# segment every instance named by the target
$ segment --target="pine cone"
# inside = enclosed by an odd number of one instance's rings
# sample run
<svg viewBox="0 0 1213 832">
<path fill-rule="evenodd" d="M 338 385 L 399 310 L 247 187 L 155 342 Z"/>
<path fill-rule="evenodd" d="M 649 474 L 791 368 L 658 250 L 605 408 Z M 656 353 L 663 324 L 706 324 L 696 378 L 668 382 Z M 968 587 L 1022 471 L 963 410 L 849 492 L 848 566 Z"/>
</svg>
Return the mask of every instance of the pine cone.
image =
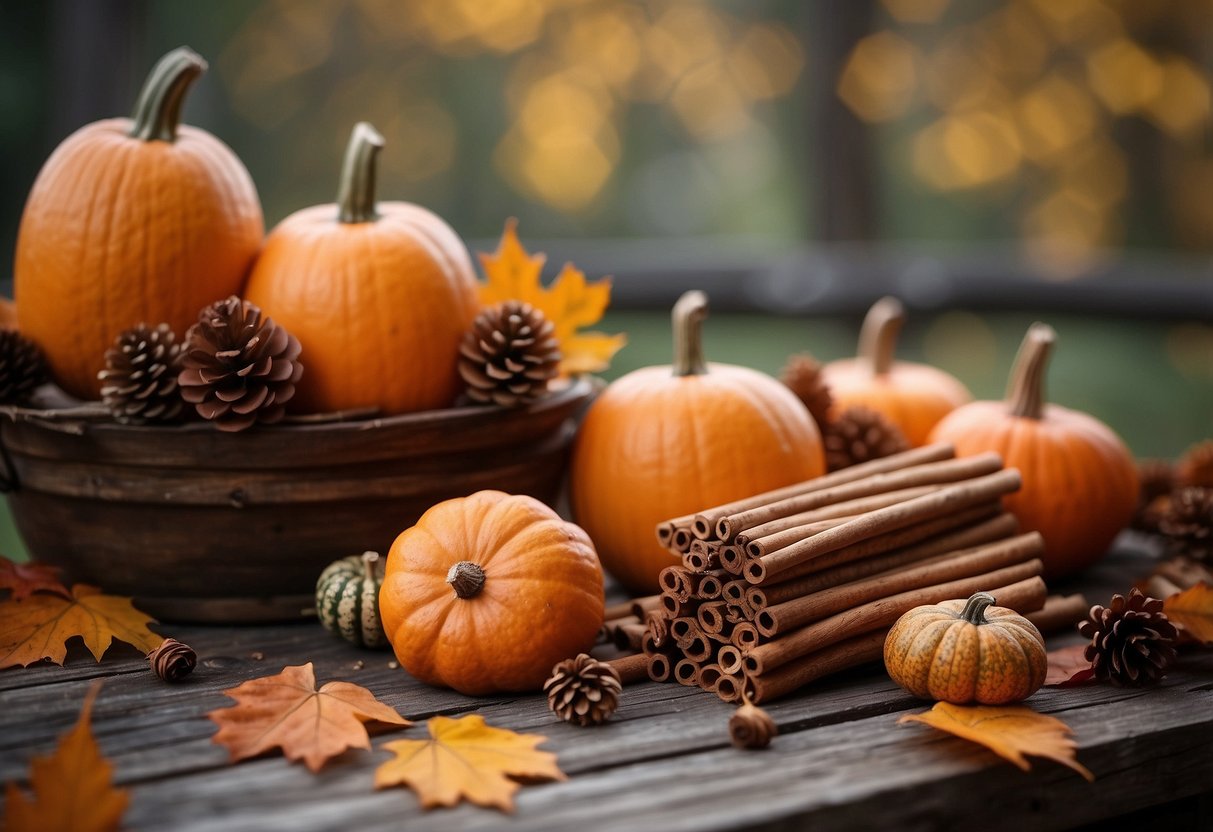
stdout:
<svg viewBox="0 0 1213 832">
<path fill-rule="evenodd" d="M 879 413 L 871 409 L 857 405 L 846 409 L 825 428 L 823 437 L 828 471 L 834 471 L 871 460 L 885 457 L 908 449 L 909 445 L 903 433 Z"/>
<path fill-rule="evenodd" d="M 147 658 L 155 674 L 164 681 L 171 682 L 176 682 L 193 672 L 197 661 L 196 653 L 191 647 L 172 638 L 166 638 L 159 647 L 149 652 Z"/>
<path fill-rule="evenodd" d="M 778 732 L 776 724 L 766 711 L 752 704 L 747 701 L 735 711 L 728 721 L 731 742 L 736 748 L 759 749 L 767 747 L 772 739 Z"/>
<path fill-rule="evenodd" d="M 1110 607 L 1096 605 L 1091 608 L 1088 619 L 1079 624 L 1079 633 L 1091 640 L 1084 653 L 1086 659 L 1092 662 L 1096 678 L 1123 686 L 1137 686 L 1157 683 L 1176 657 L 1175 643 L 1179 633 L 1163 612 L 1163 601 L 1144 595 L 1134 587 L 1128 597 L 1114 594 Z"/>
<path fill-rule="evenodd" d="M 831 420 L 829 415 L 833 402 L 831 391 L 822 374 L 822 365 L 812 356 L 806 353 L 789 356 L 779 378 L 806 406 L 819 428 L 824 431 Z"/>
<path fill-rule="evenodd" d="M 1181 458 L 1175 470 L 1175 483 L 1181 487 L 1190 487 L 1213 488 L 1213 440 L 1206 440 L 1188 449 Z"/>
<path fill-rule="evenodd" d="M 35 342 L 16 331 L 10 330 L 0 330 L 0 404 L 15 404 L 25 401 L 36 388 L 48 379 L 46 361 L 40 349 Z"/>
<path fill-rule="evenodd" d="M 596 725 L 605 721 L 615 712 L 622 686 L 618 673 L 607 663 L 599 661 L 583 652 L 575 658 L 566 660 L 556 665 L 544 686 L 550 710 L 562 720 L 583 726 Z"/>
<path fill-rule="evenodd" d="M 120 423 L 137 424 L 172 421 L 178 417 L 184 405 L 180 395 L 177 381 L 181 347 L 168 324 L 163 323 L 154 328 L 142 323 L 119 334 L 113 346 L 105 352 L 105 368 L 97 376 L 102 381 L 101 398 Z"/>
<path fill-rule="evenodd" d="M 543 397 L 548 391 L 548 382 L 557 375 L 561 354 L 558 340 L 554 336 L 555 327 L 540 311 L 529 304 L 516 301 L 507 301 L 480 311 L 460 346 L 459 373 L 467 384 L 467 396 L 477 403 L 494 403 L 507 407 L 530 402 Z"/>
<path fill-rule="evenodd" d="M 1160 509 L 1165 507 L 1167 497 L 1171 493 L 1175 480 L 1175 469 L 1169 461 L 1160 459 L 1151 459 L 1138 462 L 1138 473 L 1140 486 L 1138 508 L 1132 522 L 1133 527 L 1143 531 L 1152 532 L 1157 531 L 1157 525 L 1160 518 Z"/>
<path fill-rule="evenodd" d="M 1158 520 L 1158 531 L 1167 537 L 1173 552 L 1208 562 L 1213 562 L 1213 488 L 1187 487 L 1173 492 Z"/>
<path fill-rule="evenodd" d="M 295 386 L 303 372 L 303 365 L 297 360 L 302 348 L 296 338 L 262 314 L 258 307 L 233 295 L 206 308 L 200 313 L 198 321 L 187 333 L 181 359 L 183 368 L 177 377 L 182 396 L 203 418 L 214 421 L 218 429 L 231 432 L 243 430 L 258 422 L 269 424 L 283 419 L 286 402 L 294 396 Z"/>
</svg>

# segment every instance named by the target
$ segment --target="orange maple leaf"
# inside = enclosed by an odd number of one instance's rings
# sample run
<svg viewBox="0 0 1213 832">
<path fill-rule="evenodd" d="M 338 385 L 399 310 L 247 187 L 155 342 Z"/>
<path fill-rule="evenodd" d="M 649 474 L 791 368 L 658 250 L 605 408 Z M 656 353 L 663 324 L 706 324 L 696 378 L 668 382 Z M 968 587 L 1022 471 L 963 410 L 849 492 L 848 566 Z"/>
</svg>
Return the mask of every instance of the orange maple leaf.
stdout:
<svg viewBox="0 0 1213 832">
<path fill-rule="evenodd" d="M 535 749 L 547 739 L 538 735 L 523 735 L 487 725 L 481 716 L 471 715 L 458 719 L 434 717 L 426 722 L 430 733 L 429 740 L 400 740 L 387 743 L 383 746 L 396 756 L 379 767 L 375 775 L 376 789 L 403 784 L 412 788 L 418 795 L 423 807 L 452 806 L 465 798 L 477 804 L 509 812 L 513 810 L 513 795 L 520 785 L 509 777 L 561 780 L 567 779 L 556 765 L 556 754 Z"/>
<path fill-rule="evenodd" d="M 66 642 L 76 636 L 80 636 L 96 660 L 100 661 L 114 639 L 131 644 L 145 654 L 159 646 L 164 639 L 146 627 L 155 620 L 132 607 L 131 598 L 103 595 L 97 587 L 75 584 L 70 597 L 38 593 L 23 600 L 0 603 L 0 669 L 28 665 L 46 658 L 61 666 L 66 654 Z"/>
<path fill-rule="evenodd" d="M 1085 684 L 1094 680 L 1094 669 L 1090 660 L 1085 655 L 1087 644 L 1078 644 L 1051 651 L 1047 654 L 1048 667 L 1044 685 L 1060 687 L 1074 687 Z"/>
<path fill-rule="evenodd" d="M 19 564 L 0 555 L 0 590 L 9 589 L 13 600 L 23 600 L 34 592 L 42 591 L 56 593 L 69 598 L 71 594 L 59 579 L 60 569 L 46 564 L 28 563 Z"/>
<path fill-rule="evenodd" d="M 6 807 L 3 826 L 9 832 L 104 832 L 117 829 L 129 802 L 129 793 L 112 787 L 112 764 L 102 756 L 91 730 L 91 712 L 100 684 L 100 679 L 89 689 L 77 724 L 62 737 L 53 754 L 34 758 L 31 764 L 30 784 L 33 794 L 32 800 L 13 782 L 6 786 Z"/>
<path fill-rule="evenodd" d="M 364 722 L 375 721 L 404 726 L 413 724 L 364 688 L 347 682 L 332 681 L 317 690 L 313 666 L 310 662 L 304 665 L 287 667 L 279 674 L 252 680 L 223 692 L 237 701 L 237 706 L 210 711 L 207 716 L 220 727 L 212 741 L 228 748 L 232 761 L 260 755 L 278 746 L 289 760 L 303 760 L 310 771 L 317 772 L 326 761 L 352 747 L 370 750 L 370 743 Z"/>
<path fill-rule="evenodd" d="M 1187 634 L 1196 640 L 1206 644 L 1213 643 L 1213 587 L 1201 582 L 1181 592 L 1172 595 L 1164 600 L 1163 609 L 1168 618 L 1183 629 Z"/>
<path fill-rule="evenodd" d="M 1060 719 L 1038 713 L 1024 706 L 960 706 L 938 701 L 932 709 L 923 713 L 903 715 L 898 723 L 919 722 L 986 747 L 1023 770 L 1031 770 L 1025 755 L 1044 757 L 1069 767 L 1091 782 L 1095 776 L 1076 760 L 1076 744 L 1070 737 L 1072 730 Z"/>
<path fill-rule="evenodd" d="M 487 280 L 479 285 L 479 300 L 484 307 L 510 300 L 524 301 L 539 309 L 553 324 L 562 355 L 560 376 L 597 372 L 607 369 L 614 354 L 626 344 L 626 336 L 591 332 L 578 332 L 581 328 L 599 322 L 610 302 L 611 281 L 607 277 L 595 283 L 588 283 L 584 274 L 570 263 L 565 266 L 547 290 L 541 285 L 540 276 L 546 257 L 542 254 L 531 255 L 521 244 L 516 233 L 516 220 L 508 219 L 496 253 L 479 255 Z"/>
</svg>

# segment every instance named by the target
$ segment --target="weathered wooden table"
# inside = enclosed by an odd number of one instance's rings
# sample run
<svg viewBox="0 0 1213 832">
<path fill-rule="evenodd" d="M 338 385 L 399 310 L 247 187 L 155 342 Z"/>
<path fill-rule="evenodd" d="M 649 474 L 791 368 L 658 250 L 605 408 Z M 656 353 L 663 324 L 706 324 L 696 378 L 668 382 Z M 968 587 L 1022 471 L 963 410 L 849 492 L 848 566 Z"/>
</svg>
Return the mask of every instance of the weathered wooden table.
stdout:
<svg viewBox="0 0 1213 832">
<path fill-rule="evenodd" d="M 133 792 L 126 823 L 131 828 L 184 830 L 463 829 L 928 829 L 968 827 L 980 830 L 1065 828 L 1164 804 L 1169 829 L 1213 829 L 1213 654 L 1188 652 L 1159 688 L 1143 691 L 1098 686 L 1041 690 L 1028 701 L 1036 709 L 1061 716 L 1076 732 L 1080 760 L 1098 776 L 1091 785 L 1068 769 L 1041 759 L 1025 774 L 973 745 L 918 725 L 897 725 L 899 715 L 928 707 L 895 687 L 878 666 L 830 679 L 767 707 L 782 731 L 770 749 L 758 753 L 734 750 L 725 727 L 732 708 L 698 689 L 648 683 L 628 687 L 614 720 L 595 730 L 555 723 L 541 696 L 468 697 L 420 685 L 389 665 L 390 654 L 364 652 L 338 641 L 314 623 L 271 627 L 161 627 L 196 648 L 200 658 L 196 674 L 176 686 L 157 681 L 141 658 L 120 649 L 99 665 L 76 653 L 64 668 L 49 666 L 0 672 L 0 782 L 25 779 L 31 755 L 47 753 L 74 722 L 91 679 L 107 677 L 95 707 L 94 730 L 103 751 L 116 765 L 116 781 Z M 389 757 L 379 746 L 394 737 L 419 735 L 424 726 L 373 737 L 374 752 L 350 751 L 316 775 L 276 754 L 231 766 L 204 712 L 231 704 L 223 689 L 312 660 L 319 682 L 342 678 L 363 685 L 413 720 L 478 711 L 493 725 L 546 735 L 569 781 L 525 786 L 512 816 L 469 805 L 423 813 L 414 795 L 405 789 L 373 790 L 373 769 Z M 1120 551 L 1082 581 L 1092 601 L 1104 601 L 1150 568 L 1143 554 Z M 1053 639 L 1052 647 L 1079 639 L 1074 634 Z"/>
</svg>

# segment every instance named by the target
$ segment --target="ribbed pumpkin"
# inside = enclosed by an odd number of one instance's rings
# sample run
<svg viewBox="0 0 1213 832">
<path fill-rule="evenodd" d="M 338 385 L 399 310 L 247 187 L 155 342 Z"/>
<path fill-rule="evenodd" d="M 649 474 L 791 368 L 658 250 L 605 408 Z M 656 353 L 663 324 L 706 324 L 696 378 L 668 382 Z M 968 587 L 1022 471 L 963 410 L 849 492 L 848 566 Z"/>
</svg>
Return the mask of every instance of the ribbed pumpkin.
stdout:
<svg viewBox="0 0 1213 832">
<path fill-rule="evenodd" d="M 856 358 L 831 362 L 823 368 L 823 376 L 833 396 L 835 415 L 854 405 L 862 405 L 880 413 L 898 427 L 912 446 L 922 446 L 935 424 L 955 408 L 970 401 L 972 396 L 965 386 L 950 374 L 929 365 L 894 360 L 897 338 L 905 319 L 903 305 L 895 298 L 885 297 L 875 303 L 866 316 L 861 330 Z"/>
<path fill-rule="evenodd" d="M 887 671 L 895 682 L 915 696 L 958 704 L 999 705 L 1024 700 L 1042 686 L 1047 672 L 1047 654 L 1043 638 L 1034 625 L 1011 609 L 993 606 L 997 600 L 989 593 L 979 592 L 969 598 L 916 607 L 903 615 L 890 630 L 884 645 L 884 659 Z"/>
<path fill-rule="evenodd" d="M 580 528 L 561 519 L 552 509 L 531 497 L 510 495 L 497 491 L 481 491 L 467 497 L 449 500 L 434 506 L 392 543 L 379 603 L 385 630 L 401 664 L 413 677 L 430 684 L 447 686 L 467 695 L 539 690 L 556 662 L 589 649 L 595 642 L 604 614 L 603 573 L 592 543 Z"/>
<path fill-rule="evenodd" d="M 119 118 L 90 123 L 67 138 L 53 153 L 39 173 L 25 207 L 18 236 L 14 269 L 19 328 L 44 349 L 54 379 L 67 391 L 81 398 L 97 398 L 106 350 L 121 331 L 138 324 L 167 322 L 177 333 L 186 331 L 204 305 L 239 292 L 263 237 L 263 218 L 255 187 L 245 167 L 225 144 L 201 129 L 178 125 L 188 86 L 207 68 L 203 59 L 184 47 L 166 55 L 150 73 L 131 119 Z"/>
<path fill-rule="evenodd" d="M 1044 381 L 1047 364 L 1056 336 L 1051 327 L 1038 323 L 1029 328 L 1012 370 L 1006 401 L 977 401 L 951 412 L 933 431 L 930 440 L 952 442 L 959 456 L 995 451 L 1002 456 L 1007 467 L 1021 470 L 1023 489 L 1005 499 L 1005 505 L 1020 521 L 1021 531 L 1039 531 L 1045 540 L 1045 574 L 1049 579 L 1069 575 L 1093 563 L 1103 555 L 1119 531 L 1132 519 L 1138 499 L 1138 473 L 1131 453 L 1112 429 L 1090 415 L 1044 402 Z"/>
<path fill-rule="evenodd" d="M 316 584 L 316 611 L 321 624 L 331 632 L 356 645 L 369 648 L 385 647 L 387 642 L 379 612 L 378 600 L 383 578 L 383 563 L 378 553 L 369 551 L 359 555 L 349 556 L 336 561 L 323 570 Z"/>
<path fill-rule="evenodd" d="M 628 374 L 609 385 L 588 411 L 577 439 L 570 473 L 574 518 L 590 534 L 607 569 L 635 593 L 656 592 L 658 573 L 678 560 L 658 544 L 654 531 L 657 523 L 823 474 L 825 466 L 820 432 L 802 403 L 783 384 L 757 371 L 737 366 L 705 363 L 701 339 L 702 322 L 707 312 L 707 297 L 696 290 L 683 295 L 673 309 L 674 365 L 643 368 Z"/>
<path fill-rule="evenodd" d="M 424 208 L 403 202 L 376 202 L 376 159 L 384 141 L 370 124 L 360 123 L 353 129 L 340 180 L 337 203 L 301 209 L 281 222 L 268 237 L 251 275 L 244 295 L 300 340 L 307 358 L 307 373 L 299 385 L 294 408 L 305 411 L 332 411 L 372 406 L 389 415 L 450 406 L 461 389 L 457 368 L 460 340 L 477 313 L 474 270 L 462 241 L 444 221 Z"/>
</svg>

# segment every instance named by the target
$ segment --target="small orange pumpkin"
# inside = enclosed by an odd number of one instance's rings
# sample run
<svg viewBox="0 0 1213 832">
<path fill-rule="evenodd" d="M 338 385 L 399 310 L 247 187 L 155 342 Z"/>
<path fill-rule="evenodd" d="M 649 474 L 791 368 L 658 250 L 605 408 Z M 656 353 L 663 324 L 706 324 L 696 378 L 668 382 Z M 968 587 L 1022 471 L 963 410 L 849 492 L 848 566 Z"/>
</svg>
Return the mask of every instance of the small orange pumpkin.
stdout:
<svg viewBox="0 0 1213 832">
<path fill-rule="evenodd" d="M 884 645 L 884 660 L 890 678 L 914 696 L 957 704 L 999 705 L 1023 700 L 1040 688 L 1046 676 L 1048 661 L 1044 640 L 1034 624 L 1011 609 L 993 606 L 997 600 L 989 593 L 979 592 L 969 598 L 916 607 L 903 615 L 890 630 Z"/>
<path fill-rule="evenodd" d="M 307 356 L 307 373 L 298 387 L 295 408 L 305 411 L 329 411 L 373 407 L 388 415 L 450 406 L 461 389 L 457 368 L 460 340 L 478 312 L 473 266 L 461 239 L 440 217 L 419 206 L 403 202 L 376 202 L 376 159 L 384 141 L 371 125 L 359 122 L 353 130 L 344 161 L 337 203 L 303 209 L 286 218 L 271 232 L 249 278 L 245 296 L 298 338 Z"/>
<path fill-rule="evenodd" d="M 402 666 L 417 679 L 471 695 L 540 689 L 555 662 L 591 649 L 604 618 L 603 573 L 591 541 L 580 528 L 561 519 L 554 511 L 534 498 L 490 490 L 435 505 L 396 539 L 389 553 L 379 603 L 384 630 Z"/>
<path fill-rule="evenodd" d="M 80 398 L 97 398 L 105 353 L 121 330 L 140 324 L 165 322 L 182 334 L 206 304 L 239 292 L 264 235 L 263 218 L 255 186 L 241 162 L 225 144 L 203 130 L 178 124 L 188 86 L 202 74 L 207 64 L 189 49 L 179 48 L 161 58 L 146 80 L 132 119 L 119 118 L 95 122 L 76 131 L 57 148 L 40 171 L 24 209 L 17 242 L 14 271 L 19 329 L 43 348 L 53 377 L 68 392 Z"/>
<path fill-rule="evenodd" d="M 1005 499 L 1006 508 L 1018 517 L 1022 531 L 1039 531 L 1045 540 L 1044 564 L 1046 578 L 1064 577 L 1097 561 L 1107 550 L 1115 536 L 1133 518 L 1139 491 L 1137 470 L 1131 453 L 1113 430 L 1090 415 L 1044 402 L 1044 380 L 1047 362 L 1057 336 L 1049 325 L 1036 323 L 1027 332 L 1012 370 L 1006 401 L 978 401 L 955 410 L 932 431 L 931 442 L 952 442 L 959 457 L 992 451 L 1001 455 L 1007 467 L 1021 470 L 1023 489 Z"/>
<path fill-rule="evenodd" d="M 957 407 L 973 400 L 969 390 L 954 376 L 929 365 L 894 360 L 897 337 L 905 319 L 903 305 L 894 297 L 885 297 L 875 303 L 866 316 L 861 330 L 856 358 L 831 362 L 823 368 L 823 376 L 833 396 L 835 416 L 852 405 L 862 405 L 882 414 L 899 428 L 913 447 L 924 445 L 931 430 L 937 422 Z"/>
<path fill-rule="evenodd" d="M 821 475 L 826 470 L 820 432 L 802 403 L 781 382 L 746 367 L 704 363 L 701 329 L 708 302 L 702 291 L 685 293 L 673 309 L 675 363 L 633 371 L 611 384 L 592 405 L 579 432 L 571 468 L 571 492 L 574 517 L 592 537 L 606 568 L 635 593 L 655 592 L 659 571 L 679 561 L 656 541 L 654 530 L 659 522 Z"/>
</svg>

